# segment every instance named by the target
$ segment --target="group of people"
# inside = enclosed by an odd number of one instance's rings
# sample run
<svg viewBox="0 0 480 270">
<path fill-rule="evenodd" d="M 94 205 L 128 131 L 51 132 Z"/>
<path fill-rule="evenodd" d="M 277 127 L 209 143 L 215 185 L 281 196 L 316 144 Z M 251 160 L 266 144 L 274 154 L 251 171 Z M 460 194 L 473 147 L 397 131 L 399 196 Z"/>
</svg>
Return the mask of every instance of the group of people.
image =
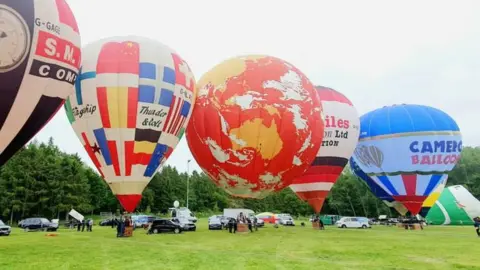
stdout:
<svg viewBox="0 0 480 270">
<path fill-rule="evenodd" d="M 227 225 L 228 227 L 229 233 L 236 233 L 238 229 L 238 224 L 248 224 L 248 228 L 250 232 L 257 231 L 258 231 L 257 221 L 258 221 L 256 217 L 250 218 L 244 215 L 241 211 L 235 220 L 235 218 L 230 218 Z"/>
<path fill-rule="evenodd" d="M 133 222 L 130 216 L 124 215 L 122 215 L 122 216 L 119 220 L 115 219 L 117 226 L 117 237 L 120 237 L 131 236 L 131 231 L 130 229 L 130 233 L 126 234 L 126 228 L 134 227 L 133 226 Z"/>
<path fill-rule="evenodd" d="M 70 220 L 69 224 L 69 228 L 74 230 L 75 226 L 77 227 L 77 231 L 79 232 L 82 231 L 83 233 L 86 227 L 87 231 L 88 232 L 92 232 L 93 224 L 93 219 L 90 218 L 86 220 L 84 219 L 81 221 L 74 220 Z"/>
<path fill-rule="evenodd" d="M 320 230 L 324 230 L 325 228 L 324 224 L 321 218 L 317 215 L 315 216 L 314 217 L 312 222 L 317 223 L 319 224 L 319 228 Z M 333 218 L 332 219 L 333 221 Z"/>
</svg>

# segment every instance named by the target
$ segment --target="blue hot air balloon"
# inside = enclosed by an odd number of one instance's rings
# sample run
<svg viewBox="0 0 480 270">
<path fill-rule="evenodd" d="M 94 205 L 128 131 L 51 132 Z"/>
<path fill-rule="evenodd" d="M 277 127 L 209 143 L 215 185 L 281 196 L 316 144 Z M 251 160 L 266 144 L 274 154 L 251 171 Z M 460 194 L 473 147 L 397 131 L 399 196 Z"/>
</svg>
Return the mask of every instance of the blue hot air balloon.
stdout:
<svg viewBox="0 0 480 270">
<path fill-rule="evenodd" d="M 367 174 L 363 172 L 355 162 L 352 157 L 349 162 L 352 171 L 355 175 L 367 185 L 372 193 L 378 198 L 384 202 L 387 206 L 394 209 L 402 215 L 405 215 L 408 211 L 402 204 L 394 200 L 394 198 L 384 190 L 371 178 Z"/>
<path fill-rule="evenodd" d="M 400 202 L 409 210 L 412 215 L 417 215 L 420 211 L 423 203 L 429 195 L 439 184 L 444 176 L 453 169 L 460 158 L 462 147 L 462 138 L 458 125 L 449 115 L 438 109 L 427 106 L 402 104 L 384 107 L 370 112 L 360 118 L 361 128 L 359 142 L 353 156 L 355 163 L 379 186 L 396 201 Z"/>
</svg>

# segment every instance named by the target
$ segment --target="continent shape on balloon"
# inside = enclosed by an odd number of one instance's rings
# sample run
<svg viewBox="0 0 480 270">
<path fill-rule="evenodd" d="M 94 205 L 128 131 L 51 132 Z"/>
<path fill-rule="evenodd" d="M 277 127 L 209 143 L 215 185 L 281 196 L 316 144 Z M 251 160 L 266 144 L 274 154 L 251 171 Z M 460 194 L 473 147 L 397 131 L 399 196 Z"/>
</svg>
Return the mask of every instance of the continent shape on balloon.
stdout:
<svg viewBox="0 0 480 270">
<path fill-rule="evenodd" d="M 322 105 L 325 118 L 324 139 L 314 161 L 305 173 L 301 176 L 296 178 L 290 187 L 297 195 L 301 199 L 308 202 L 312 207 L 316 214 L 320 212 L 325 200 L 334 184 L 342 172 L 353 152 L 357 144 L 360 130 L 360 122 L 358 113 L 350 100 L 342 94 L 337 91 L 327 87 L 317 86 L 316 89 L 319 95 Z"/>
<path fill-rule="evenodd" d="M 87 45 L 84 49 L 84 57 L 79 78 L 75 86 L 75 92 L 70 96 L 65 105 L 68 118 L 72 126 L 91 159 L 126 211 L 133 212 L 141 198 L 142 192 L 159 167 L 166 161 L 178 143 L 182 136 L 190 117 L 195 98 L 195 79 L 188 65 L 176 52 L 161 43 L 144 37 L 127 36 L 107 38 Z"/>
<path fill-rule="evenodd" d="M 361 129 L 359 142 L 353 156 L 355 162 L 372 180 L 397 201 L 402 203 L 412 215 L 417 215 L 420 211 L 425 200 L 440 183 L 447 173 L 452 170 L 460 158 L 462 147 L 462 138 L 458 125 L 449 115 L 438 109 L 427 106 L 402 104 L 403 105 L 386 106 L 368 113 L 361 117 Z"/>
<path fill-rule="evenodd" d="M 323 131 L 322 107 L 314 87 L 305 75 L 291 64 L 275 57 L 257 55 L 237 57 L 227 60 L 216 66 L 204 75 L 197 84 L 198 94 L 191 121 L 187 129 L 187 141 L 194 158 L 203 170 L 218 185 L 234 196 L 246 198 L 263 198 L 272 192 L 281 190 L 289 185 L 294 178 L 304 173 L 314 159 L 322 141 Z"/>
<path fill-rule="evenodd" d="M 61 107 L 67 98 L 73 91 L 73 86 L 78 75 L 81 58 L 81 43 L 79 31 L 74 15 L 65 0 L 3 0 L 0 4 L 0 82 L 0 167 L 4 164 L 38 132 L 45 126 Z"/>
</svg>

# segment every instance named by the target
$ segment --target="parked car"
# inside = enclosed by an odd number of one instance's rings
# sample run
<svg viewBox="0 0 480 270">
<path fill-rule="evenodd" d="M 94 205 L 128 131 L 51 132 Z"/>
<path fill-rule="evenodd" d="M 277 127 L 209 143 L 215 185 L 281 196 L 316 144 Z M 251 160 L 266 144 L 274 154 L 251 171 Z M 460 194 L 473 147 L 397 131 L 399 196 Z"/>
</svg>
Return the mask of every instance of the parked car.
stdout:
<svg viewBox="0 0 480 270">
<path fill-rule="evenodd" d="M 170 216 L 174 217 L 173 216 L 173 211 L 175 211 L 176 218 L 177 217 L 184 217 L 188 218 L 190 222 L 196 223 L 198 219 L 195 216 L 188 208 L 184 207 L 181 207 L 177 209 L 173 208 L 169 208 L 170 214 Z"/>
<path fill-rule="evenodd" d="M 279 218 L 277 223 L 284 226 L 295 226 L 295 223 L 293 219 L 290 215 L 283 214 L 278 217 Z"/>
<path fill-rule="evenodd" d="M 38 230 L 45 231 L 57 231 L 58 227 L 58 223 L 53 223 L 48 220 L 49 219 L 43 218 L 26 218 L 22 223 L 22 228 L 26 231 L 34 231 Z"/>
<path fill-rule="evenodd" d="M 213 216 L 208 219 L 208 229 L 211 230 L 221 230 L 223 227 L 222 221 L 220 217 L 221 216 Z"/>
<path fill-rule="evenodd" d="M 258 220 L 259 219 L 260 219 L 266 223 L 274 224 L 277 223 L 278 219 L 274 214 L 260 214 L 256 216 Z"/>
<path fill-rule="evenodd" d="M 1 220 L 0 221 L 0 236 L 4 235 L 9 236 L 11 232 L 11 227 L 7 225 Z"/>
<path fill-rule="evenodd" d="M 180 224 L 179 224 L 168 219 L 155 219 L 151 224 L 148 231 L 149 234 L 154 234 L 172 232 L 176 234 L 180 234 L 183 230 Z"/>
<path fill-rule="evenodd" d="M 364 217 L 344 217 L 339 220 L 336 224 L 338 228 L 361 228 L 365 229 L 367 228 L 371 228 L 368 218 Z"/>
<path fill-rule="evenodd" d="M 134 215 L 130 216 L 132 217 L 133 224 L 135 228 L 142 228 L 143 226 L 147 226 L 149 224 L 148 217 L 147 215 Z"/>
<path fill-rule="evenodd" d="M 196 231 L 196 226 L 194 222 L 189 219 L 185 217 L 178 217 L 176 218 L 172 218 L 172 221 L 179 224 L 182 228 L 182 231 Z"/>
<path fill-rule="evenodd" d="M 117 222 L 113 219 L 105 219 L 99 222 L 99 226 L 112 226 L 112 223 L 115 227 L 117 224 Z"/>
<path fill-rule="evenodd" d="M 264 227 L 265 223 L 264 224 L 264 220 L 260 219 L 257 218 L 257 227 Z"/>
<path fill-rule="evenodd" d="M 230 217 L 224 216 L 222 215 L 220 219 L 222 224 L 223 228 L 228 229 L 228 223 L 230 219 Z"/>
</svg>

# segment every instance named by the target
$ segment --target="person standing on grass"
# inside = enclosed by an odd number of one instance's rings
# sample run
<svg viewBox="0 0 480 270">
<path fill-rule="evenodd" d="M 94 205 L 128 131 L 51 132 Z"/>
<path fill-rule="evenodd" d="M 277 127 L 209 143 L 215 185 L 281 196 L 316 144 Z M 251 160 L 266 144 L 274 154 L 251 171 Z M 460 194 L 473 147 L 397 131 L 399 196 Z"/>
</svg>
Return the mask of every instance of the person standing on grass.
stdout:
<svg viewBox="0 0 480 270">
<path fill-rule="evenodd" d="M 81 223 L 82 227 L 81 231 L 84 232 L 86 224 L 86 222 L 84 218 Z"/>
<path fill-rule="evenodd" d="M 229 233 L 232 233 L 233 229 L 233 218 L 230 218 L 228 221 L 227 226 L 228 224 L 228 229 Z"/>
<path fill-rule="evenodd" d="M 253 232 L 252 223 L 251 219 L 247 217 L 246 220 L 248 224 L 248 229 L 251 231 L 249 232 Z"/>
<path fill-rule="evenodd" d="M 80 232 L 81 226 L 81 222 L 79 221 L 77 221 L 77 232 Z"/>
<path fill-rule="evenodd" d="M 88 221 L 88 231 L 92 232 L 93 222 L 92 218 L 91 220 L 90 218 Z"/>
<path fill-rule="evenodd" d="M 480 238 L 480 217 L 477 217 L 473 219 L 474 223 L 474 226 L 476 230 L 477 236 L 479 236 Z"/>
</svg>

